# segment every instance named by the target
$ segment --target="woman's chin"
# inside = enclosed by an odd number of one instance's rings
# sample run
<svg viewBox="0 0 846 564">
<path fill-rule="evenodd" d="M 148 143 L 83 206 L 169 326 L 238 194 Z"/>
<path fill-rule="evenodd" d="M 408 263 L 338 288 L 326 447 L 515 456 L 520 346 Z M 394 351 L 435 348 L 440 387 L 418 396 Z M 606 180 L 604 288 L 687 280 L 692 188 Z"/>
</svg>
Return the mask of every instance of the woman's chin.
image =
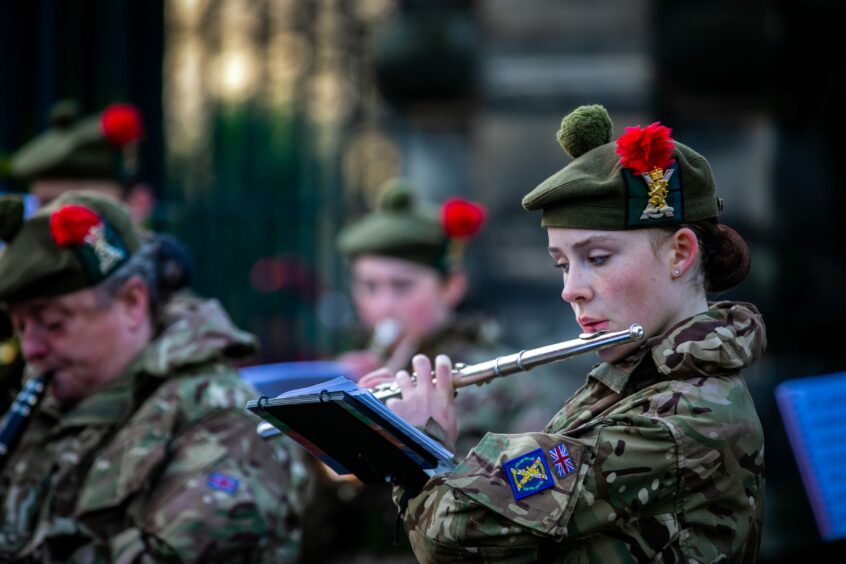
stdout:
<svg viewBox="0 0 846 564">
<path fill-rule="evenodd" d="M 597 354 L 600 360 L 606 363 L 613 363 L 623 359 L 637 347 L 637 343 L 627 343 L 629 344 L 612 347 L 599 351 Z"/>
</svg>

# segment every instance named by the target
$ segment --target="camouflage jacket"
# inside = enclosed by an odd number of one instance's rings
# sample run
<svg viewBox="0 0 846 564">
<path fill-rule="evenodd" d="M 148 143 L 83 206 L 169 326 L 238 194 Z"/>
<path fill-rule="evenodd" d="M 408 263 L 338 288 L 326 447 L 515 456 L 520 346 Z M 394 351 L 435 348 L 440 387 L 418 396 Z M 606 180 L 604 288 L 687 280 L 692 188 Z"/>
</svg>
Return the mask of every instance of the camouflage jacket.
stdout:
<svg viewBox="0 0 846 564">
<path fill-rule="evenodd" d="M 763 322 L 753 305 L 722 302 L 644 344 L 620 363 L 597 365 L 584 384 L 541 432 L 516 435 L 487 434 L 452 473 L 430 479 L 420 494 L 411 499 L 403 516 L 415 554 L 422 562 L 471 561 L 533 562 L 538 561 L 609 563 L 622 562 L 754 562 L 760 541 L 764 493 L 763 440 L 760 422 L 740 372 L 760 357 L 766 344 Z"/>
<path fill-rule="evenodd" d="M 288 462 L 285 450 L 274 450 L 255 434 L 256 420 L 243 409 L 246 402 L 257 395 L 225 361 L 254 352 L 254 337 L 235 328 L 216 301 L 176 300 L 165 314 L 165 329 L 115 381 L 63 413 L 49 396 L 42 402 L 0 476 L 0 560 L 50 562 L 253 561 L 282 562 L 292 560 L 292 516 L 287 498 Z"/>
</svg>

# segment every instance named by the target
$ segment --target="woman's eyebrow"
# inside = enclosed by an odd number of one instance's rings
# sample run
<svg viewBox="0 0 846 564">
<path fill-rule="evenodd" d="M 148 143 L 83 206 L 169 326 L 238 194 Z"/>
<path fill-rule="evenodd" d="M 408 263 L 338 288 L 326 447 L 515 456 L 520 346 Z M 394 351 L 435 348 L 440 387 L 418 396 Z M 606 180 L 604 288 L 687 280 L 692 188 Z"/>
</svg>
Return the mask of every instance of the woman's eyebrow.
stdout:
<svg viewBox="0 0 846 564">
<path fill-rule="evenodd" d="M 582 248 L 593 244 L 610 243 L 619 241 L 615 236 L 597 235 L 577 242 L 572 245 L 573 250 L 578 250 Z M 560 248 L 553 246 L 549 246 L 547 251 L 551 254 L 558 254 L 562 255 L 566 254 Z"/>
<path fill-rule="evenodd" d="M 593 236 L 573 244 L 573 249 L 578 249 L 594 244 L 616 242 L 618 239 L 612 236 L 602 235 Z"/>
</svg>

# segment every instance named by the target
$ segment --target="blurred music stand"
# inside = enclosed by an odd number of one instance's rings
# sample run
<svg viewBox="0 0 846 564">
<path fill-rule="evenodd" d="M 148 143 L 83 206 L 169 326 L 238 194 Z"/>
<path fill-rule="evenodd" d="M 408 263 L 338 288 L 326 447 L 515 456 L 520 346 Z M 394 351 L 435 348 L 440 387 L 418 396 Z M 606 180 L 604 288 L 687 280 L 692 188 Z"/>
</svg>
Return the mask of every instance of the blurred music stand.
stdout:
<svg viewBox="0 0 846 564">
<path fill-rule="evenodd" d="M 260 394 L 272 398 L 290 390 L 306 387 L 333 379 L 340 376 L 350 377 L 351 373 L 340 363 L 329 361 L 299 361 L 278 363 L 245 367 L 240 369 L 241 377 L 255 387 Z"/>
<path fill-rule="evenodd" d="M 786 381 L 777 387 L 775 393 L 785 426 L 822 539 L 828 541 L 846 538 L 846 416 L 846 372 Z"/>
</svg>

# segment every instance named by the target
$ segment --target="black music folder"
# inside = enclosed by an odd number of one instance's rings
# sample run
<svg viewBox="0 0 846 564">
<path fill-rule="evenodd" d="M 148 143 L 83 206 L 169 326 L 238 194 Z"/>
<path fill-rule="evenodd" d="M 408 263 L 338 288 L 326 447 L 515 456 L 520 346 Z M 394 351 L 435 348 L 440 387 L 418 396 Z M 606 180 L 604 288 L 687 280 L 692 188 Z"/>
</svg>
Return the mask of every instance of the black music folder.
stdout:
<svg viewBox="0 0 846 564">
<path fill-rule="evenodd" d="M 360 388 L 344 376 L 305 388 L 290 391 L 273 398 L 264 397 L 247 403 L 247 409 L 265 420 L 300 444 L 339 474 L 353 474 L 364 483 L 393 483 L 402 485 L 409 489 L 418 489 L 432 476 L 450 471 L 454 466 L 454 455 L 439 443 L 398 417 L 368 391 Z"/>
</svg>

